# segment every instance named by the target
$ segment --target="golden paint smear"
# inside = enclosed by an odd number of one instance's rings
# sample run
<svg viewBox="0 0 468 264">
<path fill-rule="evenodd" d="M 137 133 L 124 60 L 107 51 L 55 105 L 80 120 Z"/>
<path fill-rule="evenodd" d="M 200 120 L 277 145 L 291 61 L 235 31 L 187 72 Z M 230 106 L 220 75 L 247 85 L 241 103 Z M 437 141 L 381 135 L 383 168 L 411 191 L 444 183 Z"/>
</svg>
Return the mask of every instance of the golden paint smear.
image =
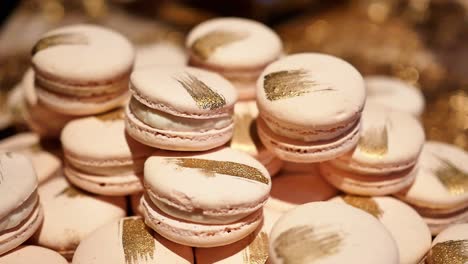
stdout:
<svg viewBox="0 0 468 264">
<path fill-rule="evenodd" d="M 379 218 L 382 216 L 383 212 L 378 205 L 375 200 L 370 197 L 357 196 L 351 195 L 346 195 L 341 198 L 346 202 L 346 203 L 352 206 L 365 211 L 377 218 Z"/>
<path fill-rule="evenodd" d="M 154 238 L 152 234 L 153 231 L 148 228 L 145 224 L 141 218 L 128 218 L 121 221 L 122 225 L 122 232 L 121 236 L 122 240 L 122 246 L 124 251 L 125 259 L 125 264 L 137 264 L 142 262 L 140 261 L 148 261 L 153 260 L 154 256 L 155 247 L 155 243 Z"/>
<path fill-rule="evenodd" d="M 284 264 L 307 264 L 312 263 L 322 258 L 336 254 L 339 250 L 342 244 L 343 236 L 338 232 L 326 232 L 318 230 L 310 226 L 298 226 L 289 229 L 280 234 L 273 243 L 274 250 L 278 258 L 282 259 Z"/>
<path fill-rule="evenodd" d="M 246 264 L 264 264 L 267 262 L 269 255 L 268 253 L 269 249 L 269 244 L 268 235 L 264 232 L 260 232 L 257 236 L 247 248 L 245 249 L 243 257 L 243 263 Z"/>
<path fill-rule="evenodd" d="M 198 57 L 203 60 L 207 60 L 219 47 L 226 46 L 244 39 L 249 35 L 245 32 L 239 32 L 216 30 L 218 31 L 213 31 L 206 34 L 195 40 L 191 47 L 194 54 Z"/>
<path fill-rule="evenodd" d="M 359 150 L 366 154 L 376 156 L 381 156 L 385 155 L 388 151 L 388 131 L 386 123 L 383 127 L 373 127 L 366 130 L 361 136 L 359 140 L 358 145 Z"/>
<path fill-rule="evenodd" d="M 124 118 L 124 109 L 122 108 L 118 108 L 102 114 L 96 116 L 94 116 L 102 121 L 110 121 L 123 120 Z"/>
<path fill-rule="evenodd" d="M 468 263 L 468 240 L 451 240 L 439 243 L 438 243 L 431 249 L 426 260 L 426 264 L 464 264 Z"/>
<path fill-rule="evenodd" d="M 203 82 L 191 74 L 187 74 L 187 76 L 183 78 L 178 78 L 177 80 L 184 88 L 190 95 L 194 100 L 199 108 L 204 109 L 209 109 L 214 110 L 223 107 L 226 103 L 225 98 L 221 95 L 214 91 Z"/>
<path fill-rule="evenodd" d="M 230 147 L 234 149 L 246 152 L 250 154 L 257 154 L 258 150 L 257 146 L 260 144 L 254 140 L 258 140 L 258 136 L 255 135 L 251 132 L 257 132 L 252 130 L 256 129 L 255 122 L 255 117 L 250 113 L 242 113 L 244 114 L 234 115 L 234 125 L 235 123 L 234 129 L 233 136 L 230 143 Z"/>
<path fill-rule="evenodd" d="M 32 50 L 32 55 L 34 55 L 38 52 L 45 49 L 55 46 L 62 45 L 84 45 L 88 44 L 88 42 L 86 36 L 82 34 L 76 33 L 60 33 L 62 34 L 57 34 L 48 36 L 41 39 L 35 44 Z"/>
<path fill-rule="evenodd" d="M 456 166 L 450 161 L 436 156 L 436 157 L 441 163 L 440 167 L 435 170 L 435 174 L 440 181 L 445 187 L 452 195 L 460 195 L 466 193 L 468 190 L 468 173 L 463 171 Z"/>
<path fill-rule="evenodd" d="M 325 88 L 313 90 L 312 88 L 319 85 L 318 83 L 310 79 L 310 75 L 307 71 L 303 69 L 297 70 L 289 70 L 274 72 L 268 74 L 264 76 L 264 89 L 266 96 L 268 100 L 272 101 L 294 97 L 301 96 L 304 94 L 311 92 L 328 91 L 332 91 L 335 89 L 329 88 Z"/>
<path fill-rule="evenodd" d="M 174 161 L 176 165 L 186 168 L 199 169 L 208 176 L 215 176 L 215 174 L 222 174 L 251 180 L 267 184 L 269 183 L 269 179 L 262 174 L 258 169 L 250 166 L 234 162 L 202 159 L 190 158 L 179 158 L 175 159 L 169 159 Z"/>
<path fill-rule="evenodd" d="M 86 192 L 79 189 L 71 185 L 66 187 L 62 190 L 62 191 L 55 195 L 55 197 L 64 196 L 69 197 L 67 198 L 84 197 L 89 195 Z"/>
</svg>

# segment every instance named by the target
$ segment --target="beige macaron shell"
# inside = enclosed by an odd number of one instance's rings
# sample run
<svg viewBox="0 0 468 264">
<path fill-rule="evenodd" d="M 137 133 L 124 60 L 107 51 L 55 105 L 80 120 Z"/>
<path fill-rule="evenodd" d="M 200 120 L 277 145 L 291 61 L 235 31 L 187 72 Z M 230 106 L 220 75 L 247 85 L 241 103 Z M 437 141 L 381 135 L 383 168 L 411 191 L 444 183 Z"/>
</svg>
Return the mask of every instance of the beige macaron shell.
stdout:
<svg viewBox="0 0 468 264">
<path fill-rule="evenodd" d="M 384 264 L 395 264 L 399 263 L 398 249 L 394 240 L 391 235 L 379 221 L 370 215 L 351 206 L 332 202 L 315 202 L 296 207 L 282 216 L 275 225 L 270 235 L 270 259 L 274 264 L 295 262 L 300 263 L 331 264 L 337 263 Z M 279 243 L 289 248 L 280 248 Z M 293 243 L 294 239 L 302 242 Z M 279 257 L 278 252 L 285 255 Z M 324 251 L 322 247 L 328 250 Z"/>
<path fill-rule="evenodd" d="M 60 43 L 60 39 L 48 47 L 33 54 L 32 61 L 33 67 L 38 70 L 43 74 L 72 82 L 107 81 L 130 71 L 133 65 L 135 55 L 132 44 L 120 34 L 116 32 L 102 27 L 82 24 L 64 27 L 51 31 L 45 34 L 42 39 L 53 36 L 76 34 L 80 43 L 70 44 L 64 43 Z"/>
<path fill-rule="evenodd" d="M 468 223 L 464 223 L 450 226 L 437 235 L 433 241 L 431 250 L 428 254 L 426 261 L 426 263 L 435 264 L 441 263 L 442 264 L 463 264 L 468 263 L 468 256 L 467 252 L 468 242 Z"/>
<path fill-rule="evenodd" d="M 0 257 L 0 264 L 32 264 L 30 263 L 39 264 L 68 264 L 68 261 L 55 251 L 46 248 L 35 246 L 23 246 L 25 247 L 20 247 Z"/>
<path fill-rule="evenodd" d="M 281 55 L 282 49 L 282 44 L 280 39 L 276 33 L 266 26 L 256 21 L 240 18 L 219 18 L 209 20 L 198 25 L 190 32 L 187 38 L 186 43 L 187 48 L 192 49 L 192 56 L 196 55 L 193 51 L 193 43 L 211 33 L 222 32 L 232 32 L 240 37 L 235 41 L 229 42 L 222 45 L 213 45 L 216 47 L 208 55 L 205 62 L 211 65 L 227 68 L 240 68 L 262 66 L 274 60 Z M 208 42 L 204 44 L 211 47 L 213 44 Z"/>
<path fill-rule="evenodd" d="M 69 251 L 73 252 L 83 238 L 84 238 L 101 226 L 118 219 L 123 218 L 126 214 L 126 201 L 124 197 L 107 197 L 90 194 L 71 185 L 67 181 L 63 175 L 55 177 L 39 187 L 39 194 L 44 213 L 44 221 L 34 239 L 36 243 L 42 246 L 56 250 L 61 253 L 65 254 Z"/>
<path fill-rule="evenodd" d="M 365 211 L 378 218 L 392 235 L 396 242 L 399 249 L 400 257 L 400 264 L 414 264 L 421 260 L 430 247 L 432 238 L 430 231 L 427 225 L 418 213 L 414 209 L 402 202 L 392 197 L 371 197 L 349 196 L 342 197 L 338 196 L 330 201 L 345 202 L 355 207 Z"/>
<path fill-rule="evenodd" d="M 302 53 L 284 57 L 268 66 L 262 73 L 257 82 L 257 102 L 261 115 L 267 115 L 283 125 L 298 128 L 316 129 L 322 127 L 342 125 L 349 125 L 350 121 L 358 118 L 364 106 L 365 100 L 365 94 L 364 83 L 361 75 L 355 68 L 345 61 L 329 55 L 314 53 Z M 291 78 L 272 80 L 280 83 L 283 91 L 279 91 L 277 97 L 275 92 L 271 97 L 275 100 L 269 100 L 264 88 L 265 76 L 272 73 L 284 71 L 294 71 L 297 70 L 305 70 L 309 81 L 313 82 L 310 86 L 310 90 L 298 96 L 291 95 L 289 88 L 294 92 L 297 87 L 287 83 Z"/>
<path fill-rule="evenodd" d="M 447 228 L 440 233 L 436 236 L 432 243 L 432 246 L 437 245 L 435 244 L 439 243 L 452 240 L 463 240 L 468 241 L 468 223 L 463 223 L 465 224 L 461 224 L 453 225 Z"/>
</svg>

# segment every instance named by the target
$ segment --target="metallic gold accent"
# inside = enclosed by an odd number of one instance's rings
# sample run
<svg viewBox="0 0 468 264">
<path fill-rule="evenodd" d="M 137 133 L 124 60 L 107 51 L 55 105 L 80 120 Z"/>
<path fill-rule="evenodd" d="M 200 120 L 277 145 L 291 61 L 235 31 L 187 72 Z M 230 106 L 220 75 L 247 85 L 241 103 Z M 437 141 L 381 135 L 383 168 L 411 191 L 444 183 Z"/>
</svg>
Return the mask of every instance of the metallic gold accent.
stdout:
<svg viewBox="0 0 468 264">
<path fill-rule="evenodd" d="M 221 95 L 214 91 L 203 82 L 196 77 L 192 75 L 187 73 L 187 76 L 184 78 L 178 78 L 177 80 L 184 88 L 190 95 L 194 100 L 199 108 L 204 109 L 209 109 L 214 110 L 223 107 L 226 103 L 225 98 Z"/>
<path fill-rule="evenodd" d="M 434 155 L 442 164 L 435 170 L 435 174 L 439 180 L 452 195 L 460 195 L 466 193 L 468 190 L 468 173 L 463 171 L 453 164 L 453 163 L 446 159 L 441 158 L 435 155 Z"/>
<path fill-rule="evenodd" d="M 121 236 L 122 240 L 122 245 L 125 257 L 125 264 L 137 264 L 142 262 L 140 261 L 148 261 L 153 260 L 154 256 L 155 246 L 155 239 L 152 232 L 145 224 L 141 218 L 129 218 L 121 220 L 122 226 L 122 232 Z"/>
<path fill-rule="evenodd" d="M 370 155 L 381 156 L 385 155 L 388 151 L 388 132 L 387 123 L 382 127 L 372 127 L 363 132 L 359 140 L 358 145 L 359 150 L 366 154 Z"/>
<path fill-rule="evenodd" d="M 346 195 L 342 197 L 343 201 L 344 201 L 348 204 L 359 209 L 363 210 L 377 218 L 379 218 L 382 216 L 383 212 L 379 206 L 373 198 L 369 197 L 359 196 L 350 195 Z"/>
<path fill-rule="evenodd" d="M 226 46 L 244 39 L 248 36 L 247 32 L 237 32 L 217 30 L 218 31 L 213 31 L 206 34 L 194 41 L 191 47 L 193 53 L 203 60 L 207 60 L 219 47 Z"/>
<path fill-rule="evenodd" d="M 250 113 L 242 113 L 244 114 L 234 115 L 234 125 L 235 123 L 234 129 L 233 136 L 230 143 L 231 148 L 246 152 L 250 154 L 255 154 L 258 150 L 261 145 L 258 135 L 256 135 L 255 117 Z"/>
<path fill-rule="evenodd" d="M 244 251 L 243 259 L 243 263 L 246 264 L 265 264 L 267 261 L 269 256 L 268 252 L 269 248 L 269 243 L 268 236 L 265 232 L 261 231 L 256 237 L 248 246 Z"/>
<path fill-rule="evenodd" d="M 426 262 L 428 264 L 464 264 L 468 263 L 468 240 L 450 240 L 444 242 L 438 243 L 432 247 L 427 257 Z"/>
<path fill-rule="evenodd" d="M 304 264 L 313 263 L 322 258 L 338 253 L 343 241 L 343 235 L 339 232 L 325 232 L 312 227 L 303 225 L 291 228 L 285 231 L 278 236 L 273 243 L 273 248 L 278 258 L 282 259 L 284 264 Z"/>
<path fill-rule="evenodd" d="M 101 120 L 102 121 L 110 121 L 123 120 L 124 118 L 124 109 L 122 108 L 117 108 L 105 113 L 95 116 L 97 118 Z"/>
<path fill-rule="evenodd" d="M 58 33 L 60 34 L 51 35 L 43 38 L 38 41 L 34 46 L 32 50 L 32 55 L 34 55 L 38 52 L 45 49 L 55 46 L 62 45 L 84 45 L 88 44 L 88 42 L 86 36 L 82 34 L 76 33 Z"/>
<path fill-rule="evenodd" d="M 174 159 L 169 159 L 177 165 L 181 167 L 187 168 L 198 169 L 202 171 L 207 176 L 212 177 L 218 174 L 222 174 L 230 176 L 238 177 L 255 181 L 267 184 L 269 183 L 269 179 L 262 174 L 258 169 L 250 166 L 234 162 L 202 159 L 190 158 L 178 158 Z"/>
<path fill-rule="evenodd" d="M 64 196 L 68 197 L 66 198 L 84 197 L 88 196 L 86 192 L 71 185 L 65 187 L 62 191 L 55 195 L 55 197 Z"/>
</svg>

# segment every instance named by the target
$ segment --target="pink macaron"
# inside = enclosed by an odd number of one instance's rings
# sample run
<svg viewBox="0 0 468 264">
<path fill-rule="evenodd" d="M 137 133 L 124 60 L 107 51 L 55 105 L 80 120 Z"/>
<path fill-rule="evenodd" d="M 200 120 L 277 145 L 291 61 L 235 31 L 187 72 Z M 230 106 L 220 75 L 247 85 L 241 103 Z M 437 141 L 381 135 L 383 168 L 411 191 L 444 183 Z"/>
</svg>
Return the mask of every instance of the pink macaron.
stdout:
<svg viewBox="0 0 468 264">
<path fill-rule="evenodd" d="M 240 100 L 251 100 L 255 98 L 255 82 L 262 71 L 267 65 L 276 60 L 282 55 L 282 44 L 280 38 L 273 30 L 262 24 L 252 20 L 241 18 L 216 18 L 201 23 L 191 30 L 186 41 L 186 46 L 189 51 L 189 64 L 198 67 L 207 69 L 219 73 L 232 82 L 238 91 Z"/>
<path fill-rule="evenodd" d="M 126 129 L 131 136 L 144 144 L 162 149 L 188 151 L 201 151 L 211 149 L 225 144 L 232 137 L 233 125 L 232 114 L 237 95 L 233 86 L 226 80 L 217 74 L 198 69 L 186 67 L 152 67 L 138 70 L 132 73 L 130 87 L 133 96 L 126 110 Z"/>
<path fill-rule="evenodd" d="M 464 264 L 468 262 L 468 255 L 467 251 L 468 247 L 468 222 L 463 224 L 459 224 L 453 225 L 445 229 L 438 235 L 437 235 L 433 241 L 431 249 L 428 253 L 424 263 L 431 264 L 437 264 L 439 263 L 444 264 L 448 263 L 453 264 Z"/>
<path fill-rule="evenodd" d="M 21 246 L 10 252 L 4 255 L 0 256 L 0 264 L 28 264 L 32 263 L 39 264 L 68 264 L 68 261 L 55 251 L 46 248 L 35 246 Z"/>
<path fill-rule="evenodd" d="M 307 163 L 329 160 L 345 154 L 356 146 L 359 138 L 360 120 L 361 114 L 365 101 L 365 91 L 364 84 L 361 74 L 350 64 L 338 58 L 328 55 L 313 53 L 302 53 L 285 57 L 269 65 L 260 76 L 257 83 L 257 102 L 261 116 L 257 121 L 259 136 L 267 148 L 282 159 L 287 161 Z"/>
</svg>

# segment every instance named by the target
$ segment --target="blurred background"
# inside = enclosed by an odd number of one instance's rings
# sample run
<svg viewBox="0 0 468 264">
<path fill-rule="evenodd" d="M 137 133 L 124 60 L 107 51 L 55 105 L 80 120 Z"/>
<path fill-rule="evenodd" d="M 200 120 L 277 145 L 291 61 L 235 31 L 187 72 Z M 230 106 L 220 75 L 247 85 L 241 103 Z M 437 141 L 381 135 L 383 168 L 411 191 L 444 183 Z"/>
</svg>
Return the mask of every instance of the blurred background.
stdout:
<svg viewBox="0 0 468 264">
<path fill-rule="evenodd" d="M 104 25 L 123 33 L 138 47 L 157 43 L 167 43 L 182 50 L 186 33 L 195 25 L 205 20 L 219 16 L 241 16 L 255 19 L 267 24 L 280 34 L 287 53 L 293 53 L 311 51 L 331 54 L 344 58 L 360 70 L 363 75 L 382 74 L 398 77 L 416 86 L 423 91 L 426 101 L 426 110 L 422 118 L 428 139 L 438 140 L 453 143 L 468 150 L 468 0 L 356 0 L 352 1 L 284 0 L 248 0 L 226 1 L 204 0 L 181 1 L 109 0 L 33 0 L 15 1 L 1 0 L 0 8 L 0 111 L 10 111 L 11 115 L 7 123 L 0 120 L 0 139 L 25 128 L 15 106 L 7 102 L 7 95 L 21 79 L 29 64 L 30 49 L 41 34 L 53 28 L 69 24 L 84 22 Z"/>
</svg>

